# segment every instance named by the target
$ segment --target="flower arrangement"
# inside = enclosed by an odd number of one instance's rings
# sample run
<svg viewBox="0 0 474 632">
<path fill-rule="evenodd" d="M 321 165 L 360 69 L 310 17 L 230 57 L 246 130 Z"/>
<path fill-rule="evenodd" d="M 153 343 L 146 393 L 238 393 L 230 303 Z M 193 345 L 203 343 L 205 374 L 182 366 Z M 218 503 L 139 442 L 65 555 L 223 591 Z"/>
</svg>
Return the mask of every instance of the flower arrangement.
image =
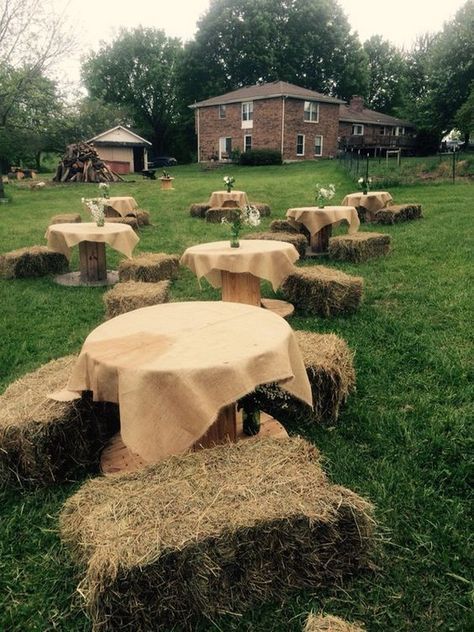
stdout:
<svg viewBox="0 0 474 632">
<path fill-rule="evenodd" d="M 104 226 L 105 222 L 104 205 L 104 198 L 92 199 L 81 198 L 81 202 L 86 205 L 90 212 L 94 221 L 95 221 L 97 226 Z"/>
<path fill-rule="evenodd" d="M 172 179 L 172 177 L 168 171 L 164 170 L 163 169 L 161 179 L 170 180 Z"/>
<path fill-rule="evenodd" d="M 362 189 L 363 193 L 364 194 L 368 194 L 366 193 L 370 190 L 370 186 L 372 183 L 372 178 L 365 176 L 367 177 L 360 177 L 358 180 L 358 184 L 361 189 Z"/>
<path fill-rule="evenodd" d="M 224 216 L 221 221 L 224 224 L 230 224 L 231 237 L 231 241 L 230 243 L 231 247 L 236 248 L 240 246 L 239 239 L 240 232 L 243 226 L 257 227 L 260 223 L 260 213 L 256 207 L 248 205 L 241 209 L 232 209 L 231 221 Z"/>
<path fill-rule="evenodd" d="M 104 199 L 109 199 L 109 192 L 110 186 L 109 184 L 105 182 L 100 182 L 102 183 L 99 183 L 98 187 Z"/>
<path fill-rule="evenodd" d="M 335 187 L 332 183 L 326 187 L 316 184 L 316 197 L 317 203 L 319 208 L 324 208 L 326 202 L 333 198 L 335 194 Z"/>
<path fill-rule="evenodd" d="M 226 186 L 228 194 L 229 193 L 230 193 L 233 187 L 235 182 L 235 178 L 231 176 L 224 176 L 223 180 Z"/>
</svg>

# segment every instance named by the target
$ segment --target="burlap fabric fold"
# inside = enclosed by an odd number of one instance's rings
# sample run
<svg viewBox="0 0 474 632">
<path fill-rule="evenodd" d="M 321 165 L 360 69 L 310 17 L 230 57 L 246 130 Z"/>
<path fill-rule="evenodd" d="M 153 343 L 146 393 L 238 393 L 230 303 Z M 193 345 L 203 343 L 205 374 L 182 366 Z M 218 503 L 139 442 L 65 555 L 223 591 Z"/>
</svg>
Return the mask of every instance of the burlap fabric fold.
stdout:
<svg viewBox="0 0 474 632">
<path fill-rule="evenodd" d="M 301 207 L 288 209 L 286 216 L 290 222 L 296 226 L 301 223 L 308 229 L 311 235 L 315 235 L 324 227 L 331 224 L 338 224 L 342 221 L 347 221 L 349 225 L 349 234 L 357 232 L 360 222 L 355 208 L 346 206 L 325 206 L 324 208 L 312 207 Z"/>
<path fill-rule="evenodd" d="M 247 205 L 249 205 L 249 201 L 246 192 L 234 190 L 229 193 L 226 191 L 216 191 L 212 193 L 209 199 L 208 204 L 211 208 L 220 207 L 224 207 L 224 202 L 228 201 L 232 201 L 236 202 L 238 207 L 242 208 Z"/>
<path fill-rule="evenodd" d="M 384 207 L 389 203 L 393 201 L 393 199 L 389 192 L 381 191 L 371 191 L 366 194 L 359 192 L 349 194 L 345 196 L 342 202 L 342 206 L 352 206 L 356 207 L 361 206 L 371 213 L 374 213 Z"/>
<path fill-rule="evenodd" d="M 216 419 L 220 409 L 252 391 L 261 383 L 278 382 L 283 389 L 311 405 L 311 389 L 294 333 L 285 320 L 267 310 L 242 304 L 219 302 L 185 302 L 158 305 L 133 311 L 110 320 L 98 327 L 87 337 L 66 388 L 70 391 L 92 390 L 94 400 L 115 402 L 120 405 L 121 436 L 127 448 L 151 463 L 167 456 L 186 451 L 201 437 Z"/>
<path fill-rule="evenodd" d="M 240 240 L 240 248 L 230 248 L 230 240 L 197 245 L 186 249 L 179 263 L 190 268 L 199 279 L 204 277 L 216 288 L 221 287 L 222 283 L 221 271 L 225 270 L 233 273 L 250 273 L 259 278 L 270 281 L 275 291 L 292 272 L 295 261 L 299 258 L 299 254 L 293 245 L 285 242 L 264 240 Z"/>
<path fill-rule="evenodd" d="M 69 259 L 71 255 L 71 249 L 81 241 L 104 242 L 131 259 L 133 250 L 139 240 L 139 238 L 130 226 L 121 224 L 106 224 L 103 226 L 99 227 L 93 222 L 89 223 L 73 223 L 53 224 L 49 226 L 45 234 L 48 247 L 63 254 Z"/>
</svg>

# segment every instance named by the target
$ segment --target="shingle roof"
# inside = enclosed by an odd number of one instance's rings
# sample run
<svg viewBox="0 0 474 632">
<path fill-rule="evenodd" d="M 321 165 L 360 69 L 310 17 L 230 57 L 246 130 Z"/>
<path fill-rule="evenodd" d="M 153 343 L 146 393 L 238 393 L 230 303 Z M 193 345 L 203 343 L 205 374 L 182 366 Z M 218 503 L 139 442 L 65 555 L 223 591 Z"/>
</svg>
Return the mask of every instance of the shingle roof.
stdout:
<svg viewBox="0 0 474 632">
<path fill-rule="evenodd" d="M 339 120 L 342 121 L 354 123 L 360 123 L 386 125 L 390 125 L 414 127 L 414 123 L 381 113 L 365 108 L 358 110 L 352 108 L 348 105 L 340 105 L 340 111 Z"/>
<path fill-rule="evenodd" d="M 326 95 L 282 81 L 277 81 L 273 82 L 243 87 L 233 91 L 195 103 L 188 107 L 194 108 L 232 103 L 267 98 L 274 98 L 283 96 L 309 100 L 339 104 L 345 103 L 343 100 Z"/>
</svg>

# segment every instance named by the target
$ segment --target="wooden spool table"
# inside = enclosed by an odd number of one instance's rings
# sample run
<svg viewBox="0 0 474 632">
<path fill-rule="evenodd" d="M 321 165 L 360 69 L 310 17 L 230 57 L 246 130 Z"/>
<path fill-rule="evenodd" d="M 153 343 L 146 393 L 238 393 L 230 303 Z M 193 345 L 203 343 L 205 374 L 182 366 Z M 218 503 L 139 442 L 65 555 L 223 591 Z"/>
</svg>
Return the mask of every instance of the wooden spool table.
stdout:
<svg viewBox="0 0 474 632">
<path fill-rule="evenodd" d="M 393 201 L 393 199 L 390 193 L 385 191 L 370 191 L 366 193 L 360 192 L 351 193 L 345 196 L 341 204 L 344 206 L 351 206 L 364 209 L 366 214 L 366 220 L 373 221 L 375 215 L 377 211 L 385 207 Z"/>
<path fill-rule="evenodd" d="M 105 243 L 109 244 L 113 248 L 131 258 L 133 249 L 140 239 L 130 226 L 121 224 L 107 224 L 98 227 L 95 223 L 62 223 L 50 225 L 45 235 L 48 247 L 62 253 L 70 260 L 71 250 L 74 245 L 79 245 L 79 259 L 80 271 L 57 276 L 55 280 L 59 283 L 65 285 L 104 285 L 115 283 L 118 279 L 117 273 L 107 272 Z"/>
<path fill-rule="evenodd" d="M 305 226 L 310 233 L 309 248 L 308 255 L 314 255 L 319 256 L 327 253 L 333 225 L 345 221 L 349 223 L 349 228 L 348 232 L 351 234 L 357 231 L 360 225 L 360 221 L 355 207 L 347 206 L 325 206 L 324 208 L 314 207 L 300 207 L 287 209 L 286 218 L 297 228 L 301 225 Z"/>
<path fill-rule="evenodd" d="M 289 316 L 295 310 L 291 304 L 273 299 L 262 299 L 260 286 L 261 278 L 271 281 L 274 291 L 278 288 L 285 278 L 291 274 L 299 255 L 293 245 L 286 242 L 263 240 L 240 240 L 240 247 L 232 248 L 229 241 L 213 242 L 190 247 L 184 253 L 180 262 L 191 269 L 199 279 L 204 277 L 215 287 L 221 287 L 223 301 L 233 302 L 265 307 L 281 315 Z"/>
<path fill-rule="evenodd" d="M 104 204 L 104 213 L 105 217 L 110 217 L 112 218 L 117 217 L 136 216 L 136 212 L 138 209 L 138 205 L 135 199 L 130 196 L 114 196 L 107 198 L 94 198 L 97 200 L 102 200 Z M 86 204 L 83 204 L 84 210 L 90 213 L 89 209 Z"/>
<path fill-rule="evenodd" d="M 121 436 L 116 437 L 104 455 L 104 471 L 141 463 L 156 462 L 170 455 L 239 439 L 239 430 L 234 402 L 263 383 L 279 382 L 282 388 L 311 405 L 311 388 L 294 333 L 286 321 L 266 310 L 247 305 L 223 302 L 184 302 L 163 304 L 132 311 L 107 321 L 92 331 L 85 341 L 68 383 L 67 390 L 51 395 L 53 399 L 72 399 L 85 390 L 92 391 L 94 400 L 117 402 L 120 408 Z M 125 459 L 123 444 L 129 452 Z"/>
<path fill-rule="evenodd" d="M 208 202 L 208 205 L 212 208 L 231 208 L 233 207 L 242 208 L 250 204 L 247 194 L 243 191 L 234 190 L 232 191 L 216 191 L 212 192 Z"/>
</svg>

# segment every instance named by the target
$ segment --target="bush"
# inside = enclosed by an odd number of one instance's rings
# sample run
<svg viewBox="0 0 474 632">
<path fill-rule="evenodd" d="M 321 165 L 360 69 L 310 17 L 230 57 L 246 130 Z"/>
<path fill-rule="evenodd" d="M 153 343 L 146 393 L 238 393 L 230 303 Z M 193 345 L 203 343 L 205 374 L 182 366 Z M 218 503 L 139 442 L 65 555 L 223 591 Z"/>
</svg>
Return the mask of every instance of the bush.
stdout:
<svg viewBox="0 0 474 632">
<path fill-rule="evenodd" d="M 280 151 L 271 149 L 257 149 L 255 150 L 251 150 L 244 152 L 240 155 L 240 164 L 248 166 L 275 165 L 282 165 L 282 156 Z"/>
</svg>

